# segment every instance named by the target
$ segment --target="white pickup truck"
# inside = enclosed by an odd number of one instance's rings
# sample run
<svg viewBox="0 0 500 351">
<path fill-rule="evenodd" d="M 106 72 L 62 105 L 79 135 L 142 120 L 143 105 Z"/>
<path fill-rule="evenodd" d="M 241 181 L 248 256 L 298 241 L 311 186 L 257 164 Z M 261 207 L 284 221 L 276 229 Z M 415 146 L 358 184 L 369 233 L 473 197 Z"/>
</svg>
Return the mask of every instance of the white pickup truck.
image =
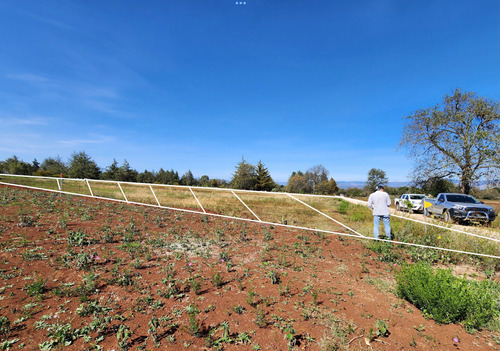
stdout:
<svg viewBox="0 0 500 351">
<path fill-rule="evenodd" d="M 395 203 L 396 209 L 402 211 L 407 210 L 410 212 L 424 211 L 424 201 L 423 201 L 426 196 L 422 194 L 402 194 L 400 197 L 395 199 Z"/>
</svg>

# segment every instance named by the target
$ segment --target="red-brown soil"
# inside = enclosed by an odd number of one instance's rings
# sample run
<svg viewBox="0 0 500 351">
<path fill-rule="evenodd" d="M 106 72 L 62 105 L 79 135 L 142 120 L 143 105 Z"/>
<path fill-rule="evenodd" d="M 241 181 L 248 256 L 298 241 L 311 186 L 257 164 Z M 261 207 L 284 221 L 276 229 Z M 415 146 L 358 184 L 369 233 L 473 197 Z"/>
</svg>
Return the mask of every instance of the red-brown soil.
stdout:
<svg viewBox="0 0 500 351">
<path fill-rule="evenodd" d="M 0 341 L 19 339 L 10 349 L 36 350 L 52 341 L 53 349 L 82 350 L 90 349 L 117 350 L 192 349 L 257 350 L 491 350 L 499 347 L 490 331 L 481 331 L 469 335 L 461 325 L 438 325 L 409 303 L 396 296 L 394 275 L 402 262 L 384 263 L 359 239 L 289 229 L 199 215 L 12 188 L 2 187 L 0 191 L 0 316 L 10 319 L 10 330 Z M 385 322 L 389 335 L 375 337 L 377 320 Z M 125 326 L 132 333 L 119 344 L 118 336 Z M 160 320 L 155 335 L 151 327 L 156 317 Z M 69 325 L 68 330 L 57 333 L 58 326 Z M 37 283 L 44 288 L 36 291 Z"/>
</svg>

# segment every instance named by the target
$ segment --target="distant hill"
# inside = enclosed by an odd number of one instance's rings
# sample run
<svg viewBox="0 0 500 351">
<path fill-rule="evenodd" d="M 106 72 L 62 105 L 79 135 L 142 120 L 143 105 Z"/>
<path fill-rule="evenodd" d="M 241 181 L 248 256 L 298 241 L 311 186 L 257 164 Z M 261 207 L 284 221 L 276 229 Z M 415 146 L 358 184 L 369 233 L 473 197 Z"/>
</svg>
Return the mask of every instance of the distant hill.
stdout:
<svg viewBox="0 0 500 351">
<path fill-rule="evenodd" d="M 337 183 L 338 187 L 342 189 L 353 188 L 362 188 L 366 185 L 366 181 L 337 181 Z M 391 187 L 399 187 L 406 186 L 410 183 L 408 182 L 388 182 L 388 186 Z"/>
<path fill-rule="evenodd" d="M 338 187 L 342 189 L 355 188 L 362 188 L 366 185 L 366 181 L 337 181 L 337 183 Z M 399 187 L 406 186 L 410 183 L 408 182 L 389 182 L 388 185 L 390 187 Z M 287 182 L 279 182 L 280 185 L 287 185 Z"/>
</svg>

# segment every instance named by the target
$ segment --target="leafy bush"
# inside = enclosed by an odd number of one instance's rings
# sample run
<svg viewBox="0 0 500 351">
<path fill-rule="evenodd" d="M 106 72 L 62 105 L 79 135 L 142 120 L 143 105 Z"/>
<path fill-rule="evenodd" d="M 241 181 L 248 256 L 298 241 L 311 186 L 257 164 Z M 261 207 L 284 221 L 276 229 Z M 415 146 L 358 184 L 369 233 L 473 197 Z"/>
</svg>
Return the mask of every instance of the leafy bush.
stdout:
<svg viewBox="0 0 500 351">
<path fill-rule="evenodd" d="M 450 270 L 440 269 L 435 270 L 427 264 L 421 262 L 413 265 L 405 265 L 396 276 L 398 294 L 410 302 L 439 323 L 453 323 L 462 322 L 468 331 L 479 329 L 499 314 L 499 310 L 495 300 L 500 296 L 500 286 L 492 281 L 486 280 L 480 282 L 468 280 L 464 277 L 460 278 L 453 276 Z"/>
</svg>

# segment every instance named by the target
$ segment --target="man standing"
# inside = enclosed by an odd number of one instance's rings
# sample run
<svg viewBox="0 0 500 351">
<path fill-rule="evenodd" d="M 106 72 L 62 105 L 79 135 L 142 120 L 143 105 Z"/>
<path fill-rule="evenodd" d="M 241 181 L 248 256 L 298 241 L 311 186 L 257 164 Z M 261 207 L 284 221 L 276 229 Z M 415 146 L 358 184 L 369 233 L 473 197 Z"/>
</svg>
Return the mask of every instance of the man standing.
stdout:
<svg viewBox="0 0 500 351">
<path fill-rule="evenodd" d="M 368 202 L 368 206 L 373 210 L 374 222 L 374 237 L 378 239 L 379 235 L 379 227 L 381 219 L 382 219 L 384 225 L 386 237 L 387 240 L 391 240 L 390 215 L 389 207 L 391 204 L 391 200 L 388 194 L 384 190 L 384 185 L 377 185 L 377 191 L 373 193 L 369 196 Z"/>
</svg>

